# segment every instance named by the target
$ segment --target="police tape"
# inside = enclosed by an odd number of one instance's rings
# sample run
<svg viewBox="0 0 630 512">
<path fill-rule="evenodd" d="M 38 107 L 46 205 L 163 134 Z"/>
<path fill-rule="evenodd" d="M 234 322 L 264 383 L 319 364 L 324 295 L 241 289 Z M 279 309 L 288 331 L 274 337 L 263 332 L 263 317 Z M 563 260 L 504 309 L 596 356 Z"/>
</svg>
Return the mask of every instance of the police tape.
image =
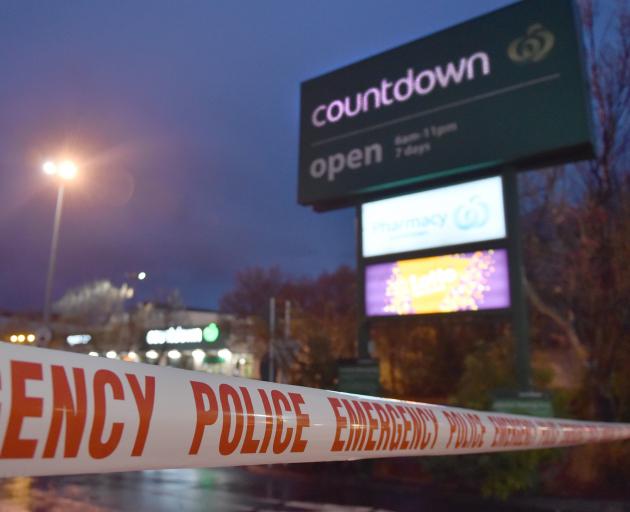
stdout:
<svg viewBox="0 0 630 512">
<path fill-rule="evenodd" d="M 630 438 L 630 424 L 573 421 L 495 413 L 342 393 L 106 359 L 72 353 L 0 343 L 0 477 L 90 473 L 185 467 L 210 467 L 411 456 L 464 454 L 555 447 Z"/>
</svg>

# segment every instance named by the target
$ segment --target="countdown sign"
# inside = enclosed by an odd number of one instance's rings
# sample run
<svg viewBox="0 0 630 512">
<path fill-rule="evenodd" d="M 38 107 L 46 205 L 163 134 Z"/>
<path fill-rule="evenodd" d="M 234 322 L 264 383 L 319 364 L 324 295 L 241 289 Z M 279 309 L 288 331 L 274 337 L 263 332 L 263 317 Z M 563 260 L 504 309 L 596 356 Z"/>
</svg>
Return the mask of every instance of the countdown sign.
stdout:
<svg viewBox="0 0 630 512">
<path fill-rule="evenodd" d="M 593 149 L 587 88 L 581 55 L 580 31 L 573 2 L 569 0 L 526 0 L 302 83 L 301 96 L 298 202 L 321 210 L 345 206 L 437 181 L 445 182 L 466 175 L 472 178 L 505 166 L 522 169 L 593 157 Z"/>
</svg>

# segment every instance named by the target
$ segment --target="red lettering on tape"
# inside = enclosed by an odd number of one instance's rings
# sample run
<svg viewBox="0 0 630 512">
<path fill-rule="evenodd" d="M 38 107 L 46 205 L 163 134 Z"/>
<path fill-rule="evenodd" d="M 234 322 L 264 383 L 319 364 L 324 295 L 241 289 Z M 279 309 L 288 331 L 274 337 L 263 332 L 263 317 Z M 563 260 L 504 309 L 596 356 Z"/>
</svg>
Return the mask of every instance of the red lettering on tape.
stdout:
<svg viewBox="0 0 630 512">
<path fill-rule="evenodd" d="M 297 393 L 288 393 L 296 415 L 296 434 L 291 448 L 291 452 L 296 452 L 300 453 L 305 451 L 307 444 L 306 440 L 302 439 L 303 429 L 310 426 L 310 418 L 308 414 L 302 412 L 301 405 L 304 405 L 304 400 L 301 394 Z"/>
<path fill-rule="evenodd" d="M 113 422 L 111 430 L 110 437 L 105 441 L 102 440 L 106 416 L 106 410 L 105 387 L 110 386 L 114 400 L 124 400 L 124 393 L 122 384 L 117 375 L 109 370 L 101 369 L 95 373 L 93 381 L 94 405 L 94 416 L 89 441 L 89 455 L 96 459 L 102 459 L 112 454 L 120 442 L 122 436 L 124 425 L 122 422 Z"/>
<path fill-rule="evenodd" d="M 216 396 L 210 386 L 202 382 L 194 381 L 190 381 L 195 402 L 197 416 L 196 417 L 196 425 L 191 446 L 189 450 L 189 454 L 193 455 L 197 454 L 202 440 L 205 427 L 213 424 L 217 421 L 218 413 L 218 406 Z M 204 398 L 208 400 L 208 407 L 205 407 Z"/>
<path fill-rule="evenodd" d="M 76 405 L 72 398 L 72 394 L 66 373 L 62 366 L 54 365 L 51 367 L 53 404 L 52 416 L 47 439 L 43 454 L 43 458 L 51 458 L 55 456 L 62 424 L 65 417 L 65 431 L 66 435 L 64 453 L 64 458 L 73 458 L 77 456 L 86 423 L 87 397 L 85 375 L 82 368 L 72 368 L 76 401 Z"/>
<path fill-rule="evenodd" d="M 253 435 L 255 426 L 255 420 L 254 411 L 250 394 L 246 387 L 239 387 L 243 397 L 247 419 L 246 426 L 245 437 L 241 451 L 241 453 L 247 454 L 252 453 L 256 453 L 260 440 L 254 439 Z"/>
<path fill-rule="evenodd" d="M 136 376 L 128 373 L 126 376 L 132 391 L 138 412 L 138 418 L 139 422 L 135 440 L 132 450 L 131 456 L 138 456 L 142 455 L 147 438 L 155 400 L 155 377 L 146 375 L 145 380 L 144 393 L 143 393 L 138 380 Z"/>
<path fill-rule="evenodd" d="M 449 438 L 446 445 L 446 448 L 464 449 L 479 448 L 483 446 L 484 442 L 484 436 L 486 432 L 486 428 L 477 414 L 465 412 L 447 411 L 442 412 L 449 425 Z"/>
<path fill-rule="evenodd" d="M 43 400 L 39 397 L 30 397 L 26 395 L 26 380 L 43 380 L 42 364 L 23 361 L 11 361 L 10 365 L 11 371 L 11 406 L 3 444 L 0 454 L 0 458 L 33 458 L 38 441 L 34 439 L 21 439 L 20 434 L 24 419 L 30 417 L 36 418 L 42 416 L 43 410 Z"/>
<path fill-rule="evenodd" d="M 276 389 L 271 392 L 272 401 L 276 416 L 276 430 L 273 443 L 273 453 L 278 454 L 283 453 L 289 445 L 293 432 L 293 428 L 287 427 L 284 439 L 281 438 L 282 434 L 284 421 L 283 420 L 283 414 L 280 405 L 282 404 L 287 412 L 291 412 L 290 403 L 284 394 Z"/>
<path fill-rule="evenodd" d="M 263 389 L 258 389 L 259 393 L 263 405 L 265 416 L 265 430 L 259 453 L 266 453 L 271 439 L 273 424 L 272 412 L 270 403 L 268 397 Z"/>
<path fill-rule="evenodd" d="M 341 433 L 347 426 L 347 419 L 339 413 L 339 409 L 343 406 L 342 405 L 339 399 L 332 397 L 328 397 L 328 400 L 333 410 L 333 414 L 335 415 L 335 420 L 336 424 L 335 435 L 331 449 L 334 452 L 343 450 L 344 443 L 341 439 Z"/>
<path fill-rule="evenodd" d="M 219 387 L 219 393 L 222 411 L 222 426 L 219 443 L 219 451 L 221 455 L 229 455 L 235 451 L 239 444 L 243 431 L 243 410 L 239 394 L 234 387 L 227 384 L 221 384 Z M 235 427 L 233 436 L 231 440 L 229 438 L 233 416 L 235 417 Z M 235 410 L 235 414 L 233 415 L 229 405 L 231 400 Z"/>
<path fill-rule="evenodd" d="M 409 450 L 426 449 L 429 445 L 434 446 L 438 436 L 438 423 L 436 415 L 430 410 L 419 407 L 399 404 L 393 405 L 388 403 L 382 404 L 376 401 L 351 400 L 343 398 L 328 397 L 328 401 L 332 409 L 335 419 L 335 435 L 330 451 L 363 451 L 396 450 L 400 451 Z"/>
<path fill-rule="evenodd" d="M 219 453 L 225 456 L 237 453 L 245 454 L 266 453 L 270 445 L 274 454 L 280 454 L 289 450 L 293 452 L 304 452 L 308 443 L 303 437 L 304 429 L 310 426 L 310 416 L 301 410 L 305 400 L 300 393 L 290 393 L 286 394 L 279 390 L 273 390 L 269 393 L 263 389 L 258 389 L 258 395 L 253 396 L 247 387 L 241 386 L 237 389 L 227 384 L 220 384 L 217 396 L 209 385 L 201 382 L 191 381 L 197 412 L 197 422 L 189 454 L 194 455 L 199 452 L 205 428 L 220 421 L 219 446 Z M 256 433 L 258 424 L 264 431 L 261 438 L 261 432 Z M 253 400 L 256 396 L 261 400 L 257 403 Z M 264 413 L 259 412 L 262 406 Z M 263 418 L 258 423 L 257 418 Z"/>
</svg>

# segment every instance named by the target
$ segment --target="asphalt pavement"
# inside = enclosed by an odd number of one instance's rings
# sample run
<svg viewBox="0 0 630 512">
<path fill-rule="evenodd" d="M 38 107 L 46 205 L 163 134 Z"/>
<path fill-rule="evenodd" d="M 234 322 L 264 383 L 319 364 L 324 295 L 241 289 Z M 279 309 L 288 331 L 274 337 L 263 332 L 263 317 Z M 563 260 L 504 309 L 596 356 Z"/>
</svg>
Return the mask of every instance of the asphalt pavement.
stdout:
<svg viewBox="0 0 630 512">
<path fill-rule="evenodd" d="M 353 485 L 346 481 L 336 483 L 324 478 L 296 475 L 266 467 L 252 468 L 183 469 L 90 475 L 26 478 L 27 477 L 0 480 L 0 512 L 79 511 L 98 512 L 105 511 L 198 512 L 211 510 L 240 512 L 289 511 L 293 512 L 310 511 L 342 512 L 398 511 L 403 512 L 452 510 L 454 503 L 442 496 L 413 489 L 401 490 L 363 482 Z"/>
<path fill-rule="evenodd" d="M 503 503 L 462 496 L 447 495 L 429 487 L 388 484 L 361 479 L 355 483 L 327 478 L 323 475 L 294 474 L 279 467 L 261 467 L 247 468 L 183 469 L 72 476 L 0 479 L 0 512 L 141 512 L 189 512 L 214 511 L 247 512 L 283 511 L 292 512 L 410 512 L 464 510 L 482 510 L 486 512 L 516 510 L 593 511 L 621 511 L 630 510 L 625 504 L 596 505 L 578 501 L 512 501 Z"/>
</svg>

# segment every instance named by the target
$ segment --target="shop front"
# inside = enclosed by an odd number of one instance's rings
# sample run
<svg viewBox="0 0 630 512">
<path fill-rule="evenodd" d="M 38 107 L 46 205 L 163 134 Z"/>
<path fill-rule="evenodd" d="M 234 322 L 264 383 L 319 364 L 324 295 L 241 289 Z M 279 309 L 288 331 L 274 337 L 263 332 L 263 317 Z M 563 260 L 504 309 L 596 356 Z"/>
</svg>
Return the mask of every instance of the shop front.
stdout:
<svg viewBox="0 0 630 512">
<path fill-rule="evenodd" d="M 230 337 L 224 334 L 220 325 L 214 321 L 205 325 L 189 327 L 179 326 L 172 326 L 165 329 L 152 329 L 146 332 L 143 345 L 138 356 L 143 362 L 161 365 L 234 376 L 253 377 L 254 362 L 251 353 L 239 351 L 230 341 Z"/>
</svg>

